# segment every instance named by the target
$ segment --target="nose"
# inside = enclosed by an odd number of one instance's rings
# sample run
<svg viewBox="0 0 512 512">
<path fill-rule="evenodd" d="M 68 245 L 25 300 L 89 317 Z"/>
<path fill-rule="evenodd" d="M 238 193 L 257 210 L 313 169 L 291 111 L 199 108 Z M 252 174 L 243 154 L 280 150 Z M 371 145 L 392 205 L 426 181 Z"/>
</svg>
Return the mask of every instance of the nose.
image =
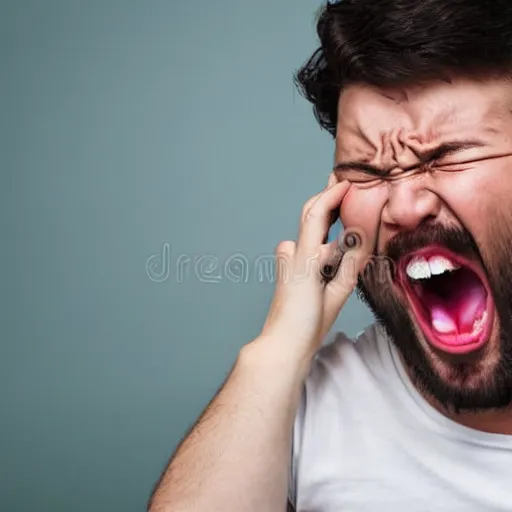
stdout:
<svg viewBox="0 0 512 512">
<path fill-rule="evenodd" d="M 382 212 L 382 221 L 393 231 L 407 231 L 416 229 L 419 225 L 427 221 L 435 220 L 440 213 L 442 204 L 440 197 L 427 187 L 422 176 L 415 176 L 405 179 L 400 179 L 388 183 L 388 200 Z"/>
</svg>

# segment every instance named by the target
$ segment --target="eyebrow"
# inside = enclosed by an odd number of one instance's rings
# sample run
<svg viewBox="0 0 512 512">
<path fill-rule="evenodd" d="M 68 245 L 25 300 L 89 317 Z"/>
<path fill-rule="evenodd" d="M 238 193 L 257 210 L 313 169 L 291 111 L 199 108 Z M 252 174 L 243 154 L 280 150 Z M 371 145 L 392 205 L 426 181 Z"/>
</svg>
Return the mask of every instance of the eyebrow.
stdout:
<svg viewBox="0 0 512 512">
<path fill-rule="evenodd" d="M 457 152 L 478 147 L 484 147 L 486 144 L 478 140 L 465 140 L 461 141 L 453 141 L 444 143 L 433 149 L 419 154 L 420 163 L 404 168 L 405 171 L 414 169 L 434 160 L 444 157 Z M 358 170 L 373 175 L 384 176 L 389 175 L 391 171 L 398 166 L 393 166 L 388 168 L 384 168 L 372 165 L 365 162 L 357 161 L 341 161 L 336 164 L 333 171 L 348 170 Z"/>
</svg>

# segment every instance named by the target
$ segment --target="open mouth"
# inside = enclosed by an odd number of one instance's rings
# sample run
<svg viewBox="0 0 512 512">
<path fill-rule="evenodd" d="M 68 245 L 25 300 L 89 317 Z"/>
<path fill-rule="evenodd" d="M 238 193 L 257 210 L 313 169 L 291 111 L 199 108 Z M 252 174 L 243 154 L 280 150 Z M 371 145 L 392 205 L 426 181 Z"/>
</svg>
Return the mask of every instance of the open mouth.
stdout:
<svg viewBox="0 0 512 512">
<path fill-rule="evenodd" d="M 442 247 L 430 246 L 419 251 L 409 254 L 400 261 L 398 277 L 400 284 L 410 303 L 416 319 L 428 342 L 438 349 L 451 354 L 466 354 L 480 349 L 489 339 L 494 319 L 494 301 L 485 275 L 479 266 L 470 261 L 466 260 Z"/>
</svg>

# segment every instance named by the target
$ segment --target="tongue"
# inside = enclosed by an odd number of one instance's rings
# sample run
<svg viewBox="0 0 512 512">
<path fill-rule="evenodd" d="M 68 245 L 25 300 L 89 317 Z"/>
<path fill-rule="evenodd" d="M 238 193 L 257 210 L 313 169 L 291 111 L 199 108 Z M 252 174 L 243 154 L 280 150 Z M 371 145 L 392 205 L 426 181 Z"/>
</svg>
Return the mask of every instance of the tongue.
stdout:
<svg viewBox="0 0 512 512">
<path fill-rule="evenodd" d="M 484 288 L 480 282 L 477 282 L 470 286 L 462 300 L 459 310 L 458 319 L 459 330 L 463 332 L 470 332 L 476 319 L 482 316 L 485 310 L 486 300 L 486 293 Z"/>
<path fill-rule="evenodd" d="M 435 330 L 439 332 L 444 334 L 453 333 L 457 333 L 457 325 L 444 307 L 439 305 L 431 307 L 431 323 Z"/>
<path fill-rule="evenodd" d="M 449 289 L 449 293 L 447 297 L 441 297 L 433 292 L 427 292 L 424 297 L 425 302 L 430 310 L 432 326 L 440 333 L 470 333 L 476 320 L 481 317 L 485 310 L 486 300 L 486 292 L 484 287 L 476 275 L 471 272 L 461 272 L 460 275 L 454 275 L 447 278 L 451 280 Z"/>
</svg>

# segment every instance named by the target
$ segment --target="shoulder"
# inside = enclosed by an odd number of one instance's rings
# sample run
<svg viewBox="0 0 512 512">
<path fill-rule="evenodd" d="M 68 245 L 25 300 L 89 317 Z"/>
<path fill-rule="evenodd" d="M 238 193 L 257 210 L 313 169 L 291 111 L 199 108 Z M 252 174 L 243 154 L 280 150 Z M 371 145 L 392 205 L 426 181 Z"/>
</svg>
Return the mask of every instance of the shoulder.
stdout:
<svg viewBox="0 0 512 512">
<path fill-rule="evenodd" d="M 353 378 L 363 377 L 368 370 L 374 374 L 380 370 L 385 370 L 390 361 L 389 339 L 382 327 L 376 323 L 369 326 L 358 334 L 355 338 L 351 338 L 341 331 L 331 333 L 324 344 L 314 358 L 305 384 L 340 379 L 349 380 Z"/>
<path fill-rule="evenodd" d="M 382 327 L 373 323 L 353 339 L 342 332 L 334 332 L 328 338 L 325 345 L 319 350 L 313 359 L 309 373 L 304 382 L 297 421 L 301 426 L 311 418 L 323 417 L 336 414 L 342 416 L 344 411 L 357 409 L 364 405 L 373 408 L 372 402 L 383 393 L 390 392 L 390 376 L 395 370 L 389 339 Z"/>
<path fill-rule="evenodd" d="M 363 414 L 371 415 L 367 420 L 367 424 L 372 424 L 379 408 L 379 402 L 389 386 L 386 382 L 392 369 L 392 359 L 389 340 L 383 328 L 377 324 L 372 324 L 354 338 L 349 337 L 343 332 L 332 332 L 314 358 L 303 388 L 294 424 L 292 460 L 290 478 L 290 498 L 295 504 L 297 485 L 308 488 L 309 478 L 323 472 L 333 452 L 335 459 L 339 458 L 339 452 L 349 456 L 350 449 L 344 444 L 349 440 L 357 445 L 361 418 Z M 337 467 L 338 462 L 332 461 L 332 467 Z"/>
</svg>

